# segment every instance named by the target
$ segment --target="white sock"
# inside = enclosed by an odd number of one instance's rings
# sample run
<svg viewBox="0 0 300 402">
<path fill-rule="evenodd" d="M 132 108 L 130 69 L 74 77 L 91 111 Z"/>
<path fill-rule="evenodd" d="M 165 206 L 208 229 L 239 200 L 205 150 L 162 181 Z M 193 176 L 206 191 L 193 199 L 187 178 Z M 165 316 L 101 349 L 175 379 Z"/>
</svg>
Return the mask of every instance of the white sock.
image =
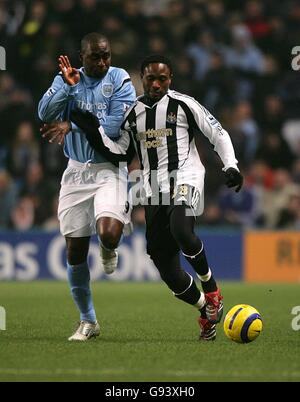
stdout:
<svg viewBox="0 0 300 402">
<path fill-rule="evenodd" d="M 198 310 L 202 309 L 205 305 L 206 303 L 205 296 L 203 292 L 202 291 L 199 299 L 198 302 L 194 305 Z"/>
<path fill-rule="evenodd" d="M 203 275 L 201 275 L 197 274 L 198 278 L 203 282 L 208 282 L 210 279 L 212 275 L 212 273 L 209 267 L 209 270 L 207 274 Z"/>
</svg>

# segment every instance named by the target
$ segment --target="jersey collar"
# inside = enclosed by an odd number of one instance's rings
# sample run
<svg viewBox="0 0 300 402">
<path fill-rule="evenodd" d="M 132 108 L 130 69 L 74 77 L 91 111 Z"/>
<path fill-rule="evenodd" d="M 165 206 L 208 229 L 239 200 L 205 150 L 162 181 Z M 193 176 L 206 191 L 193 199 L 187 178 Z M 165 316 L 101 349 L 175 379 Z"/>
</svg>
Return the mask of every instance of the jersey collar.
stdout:
<svg viewBox="0 0 300 402">
<path fill-rule="evenodd" d="M 169 89 L 168 92 L 158 101 L 153 104 L 151 104 L 151 105 L 147 103 L 147 99 L 145 95 L 140 96 L 137 100 L 143 103 L 146 107 L 151 109 L 161 102 L 163 102 L 163 101 L 168 95 L 170 91 Z"/>
</svg>

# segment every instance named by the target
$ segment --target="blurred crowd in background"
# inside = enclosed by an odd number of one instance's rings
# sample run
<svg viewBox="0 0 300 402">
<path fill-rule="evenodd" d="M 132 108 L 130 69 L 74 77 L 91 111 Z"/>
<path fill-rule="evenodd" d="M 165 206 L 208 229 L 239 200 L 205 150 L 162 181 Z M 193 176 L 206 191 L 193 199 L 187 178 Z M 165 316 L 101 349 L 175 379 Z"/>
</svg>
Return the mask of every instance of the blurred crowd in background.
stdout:
<svg viewBox="0 0 300 402">
<path fill-rule="evenodd" d="M 61 147 L 46 142 L 40 137 L 36 103 L 50 86 L 59 69 L 57 59 L 60 54 L 67 54 L 75 67 L 81 67 L 78 53 L 81 37 L 95 30 L 106 35 L 112 44 L 112 65 L 124 68 L 130 73 L 138 94 L 142 92 L 139 76 L 140 61 L 147 55 L 161 52 L 171 58 L 175 70 L 172 88 L 194 97 L 214 114 L 230 134 L 245 181 L 243 189 L 237 194 L 225 188 L 221 164 L 205 137 L 199 135 L 196 142 L 206 170 L 205 213 L 198 219 L 199 224 L 212 227 L 227 226 L 242 228 L 300 229 L 300 72 L 291 68 L 292 48 L 300 44 L 300 2 L 291 0 L 244 0 L 48 0 L 0 0 L 0 43 L 7 51 L 7 70 L 0 73 L 0 228 L 23 230 L 39 228 L 54 230 L 58 228 L 56 213 L 60 178 L 67 163 Z M 143 208 L 135 208 L 133 218 L 136 225 L 144 225 Z M 138 168 L 136 160 L 133 166 Z"/>
</svg>

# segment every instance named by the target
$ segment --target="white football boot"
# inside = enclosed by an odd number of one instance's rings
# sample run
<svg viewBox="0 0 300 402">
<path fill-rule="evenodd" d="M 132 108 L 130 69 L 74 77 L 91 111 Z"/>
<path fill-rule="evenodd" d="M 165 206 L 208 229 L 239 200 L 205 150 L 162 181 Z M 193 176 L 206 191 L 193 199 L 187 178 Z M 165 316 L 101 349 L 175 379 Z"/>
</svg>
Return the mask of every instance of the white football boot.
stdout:
<svg viewBox="0 0 300 402">
<path fill-rule="evenodd" d="M 105 249 L 101 244 L 100 247 L 100 263 L 103 268 L 105 273 L 108 274 L 112 274 L 115 270 L 117 268 L 118 260 L 118 253 L 116 249 L 115 250 L 111 250 Z"/>
<path fill-rule="evenodd" d="M 78 326 L 77 330 L 75 332 L 72 336 L 67 339 L 70 341 L 78 341 L 83 342 L 95 337 L 99 336 L 100 332 L 100 327 L 98 323 L 99 322 L 94 323 L 87 321 L 81 321 Z"/>
</svg>

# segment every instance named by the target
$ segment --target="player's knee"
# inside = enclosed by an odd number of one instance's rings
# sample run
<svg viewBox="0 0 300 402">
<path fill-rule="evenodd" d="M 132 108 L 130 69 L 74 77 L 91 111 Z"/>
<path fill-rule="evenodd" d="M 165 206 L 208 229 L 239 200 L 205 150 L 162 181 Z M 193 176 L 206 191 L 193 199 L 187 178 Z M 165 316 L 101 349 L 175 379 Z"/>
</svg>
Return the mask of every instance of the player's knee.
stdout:
<svg viewBox="0 0 300 402">
<path fill-rule="evenodd" d="M 171 267 L 167 264 L 160 264 L 156 265 L 156 266 L 159 272 L 161 278 L 171 291 L 175 293 L 180 293 L 185 290 L 187 286 L 185 277 L 186 275 L 185 271 L 184 271 L 180 268 Z"/>
<path fill-rule="evenodd" d="M 153 251 L 149 250 L 148 253 L 153 262 L 158 270 L 162 280 L 168 285 L 170 277 L 170 274 L 166 268 L 168 264 L 166 258 L 156 251 Z"/>
<path fill-rule="evenodd" d="M 148 253 L 150 257 L 155 265 L 159 273 L 162 280 L 166 283 L 168 287 L 172 290 L 172 278 L 173 274 L 172 270 L 168 269 L 168 260 L 167 256 L 166 256 L 158 250 L 148 250 Z"/>
<path fill-rule="evenodd" d="M 165 253 L 161 252 L 160 250 L 152 249 L 147 248 L 147 252 L 150 257 L 155 265 L 158 269 L 160 271 L 159 267 L 166 266 L 168 263 L 169 259 L 170 258 L 166 256 Z"/>
<path fill-rule="evenodd" d="M 162 280 L 169 288 L 170 289 L 173 291 L 174 287 L 174 279 L 172 273 L 169 272 L 161 267 L 160 268 L 160 269 L 158 268 L 159 273 Z"/>
<path fill-rule="evenodd" d="M 97 231 L 102 244 L 105 248 L 110 249 L 115 249 L 118 247 L 122 234 L 124 225 L 123 223 L 115 219 L 107 217 L 103 217 L 105 218 L 100 218 L 97 222 Z"/>
</svg>

